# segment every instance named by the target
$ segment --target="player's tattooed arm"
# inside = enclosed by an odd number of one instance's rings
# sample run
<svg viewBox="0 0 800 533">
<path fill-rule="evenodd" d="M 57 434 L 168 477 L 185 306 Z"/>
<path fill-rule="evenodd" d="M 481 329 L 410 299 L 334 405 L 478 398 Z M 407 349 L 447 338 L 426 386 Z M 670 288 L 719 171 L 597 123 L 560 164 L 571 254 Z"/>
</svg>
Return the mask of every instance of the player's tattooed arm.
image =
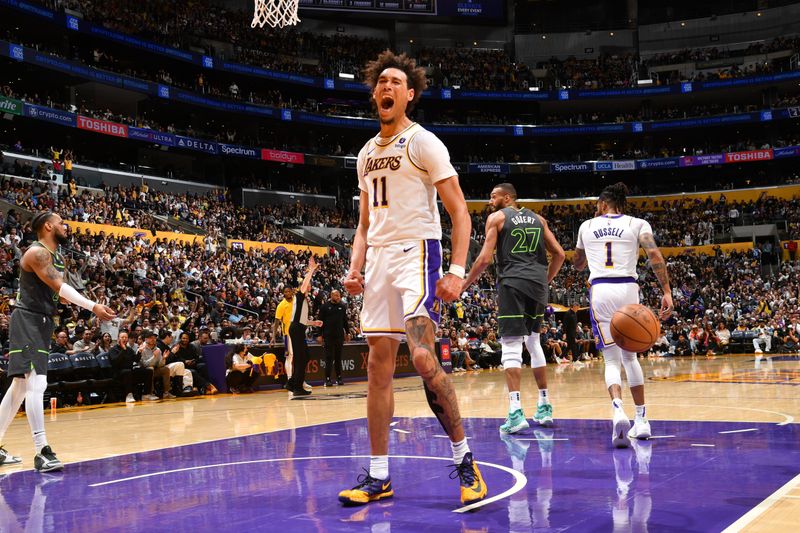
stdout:
<svg viewBox="0 0 800 533">
<path fill-rule="evenodd" d="M 32 247 L 25 254 L 22 267 L 27 270 L 30 269 L 46 284 L 57 293 L 59 292 L 63 283 L 63 276 L 55 268 L 50 254 L 46 249 L 39 247 Z"/>
<path fill-rule="evenodd" d="M 657 279 L 663 291 L 666 293 L 670 292 L 670 285 L 669 278 L 665 261 L 655 242 L 653 235 L 648 232 L 640 236 L 640 243 L 647 254 L 651 268 Z"/>
<path fill-rule="evenodd" d="M 455 392 L 452 383 L 440 365 L 435 352 L 435 340 L 434 325 L 432 321 L 425 317 L 413 317 L 406 322 L 406 334 L 415 367 L 417 371 L 423 379 L 426 396 L 429 405 L 445 431 L 453 440 L 458 441 L 463 439 L 463 429 L 458 405 Z"/>
</svg>

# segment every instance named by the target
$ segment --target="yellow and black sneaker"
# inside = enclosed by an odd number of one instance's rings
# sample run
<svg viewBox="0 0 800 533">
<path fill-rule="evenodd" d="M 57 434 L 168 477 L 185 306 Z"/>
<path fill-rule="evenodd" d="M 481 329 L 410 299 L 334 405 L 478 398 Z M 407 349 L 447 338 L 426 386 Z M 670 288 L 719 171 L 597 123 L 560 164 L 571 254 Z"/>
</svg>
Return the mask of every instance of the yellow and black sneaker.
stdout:
<svg viewBox="0 0 800 533">
<path fill-rule="evenodd" d="M 460 465 L 455 465 L 455 470 L 450 474 L 451 479 L 458 477 L 460 481 L 461 491 L 461 501 L 462 505 L 467 505 L 478 502 L 484 499 L 487 495 L 488 490 L 483 480 L 477 465 L 473 460 L 472 453 L 468 452 L 464 457 Z"/>
<path fill-rule="evenodd" d="M 357 477 L 358 484 L 352 489 L 339 492 L 339 501 L 346 506 L 364 505 L 372 501 L 376 501 L 393 497 L 393 491 L 390 478 L 381 480 L 371 477 L 365 468 L 366 473 Z"/>
</svg>

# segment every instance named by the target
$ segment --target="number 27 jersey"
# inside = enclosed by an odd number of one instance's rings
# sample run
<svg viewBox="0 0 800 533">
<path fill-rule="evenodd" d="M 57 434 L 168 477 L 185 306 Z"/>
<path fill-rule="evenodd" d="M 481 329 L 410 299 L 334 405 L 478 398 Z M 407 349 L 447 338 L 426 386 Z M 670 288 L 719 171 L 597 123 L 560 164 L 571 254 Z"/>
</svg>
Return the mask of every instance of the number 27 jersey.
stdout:
<svg viewBox="0 0 800 533">
<path fill-rule="evenodd" d="M 598 278 L 621 277 L 637 277 L 637 266 L 640 245 L 639 241 L 640 235 L 653 233 L 651 226 L 646 220 L 625 215 L 604 215 L 585 221 L 579 229 L 576 248 L 584 249 L 590 273 L 589 281 Z"/>
<path fill-rule="evenodd" d="M 446 147 L 436 136 L 413 122 L 409 127 L 389 139 L 377 136 L 369 140 L 359 153 L 357 164 L 359 189 L 367 193 L 369 198 L 369 227 L 367 237 L 367 246 L 379 246 L 431 239 L 440 240 L 442 234 L 435 183 L 456 175 Z"/>
</svg>

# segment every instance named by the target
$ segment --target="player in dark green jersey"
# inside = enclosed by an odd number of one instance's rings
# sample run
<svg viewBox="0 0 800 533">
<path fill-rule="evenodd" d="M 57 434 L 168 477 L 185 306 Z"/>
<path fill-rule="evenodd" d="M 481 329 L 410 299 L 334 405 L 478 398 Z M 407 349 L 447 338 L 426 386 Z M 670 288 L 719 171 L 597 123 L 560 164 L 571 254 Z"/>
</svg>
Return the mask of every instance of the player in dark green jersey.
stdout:
<svg viewBox="0 0 800 533">
<path fill-rule="evenodd" d="M 491 262 L 496 249 L 498 285 L 498 319 L 502 350 L 502 361 L 509 393 L 509 416 L 500 429 L 501 434 L 516 433 L 530 427 L 522 409 L 520 395 L 522 348 L 524 342 L 531 356 L 531 363 L 539 391 L 538 405 L 534 421 L 543 426 L 552 426 L 552 407 L 547 394 L 546 363 L 538 332 L 548 300 L 548 285 L 555 278 L 565 259 L 565 253 L 543 218 L 526 208 L 517 206 L 516 190 L 511 183 L 501 183 L 491 191 L 490 204 L 494 210 L 487 220 L 483 247 L 463 285 L 464 290 L 477 280 Z M 548 264 L 548 252 L 552 258 Z"/>
<path fill-rule="evenodd" d="M 38 472 L 49 472 L 61 470 L 63 466 L 47 442 L 44 425 L 43 396 L 47 386 L 47 373 L 49 349 L 54 328 L 53 317 L 56 313 L 59 300 L 77 305 L 93 312 L 102 320 L 114 319 L 116 315 L 109 307 L 88 300 L 64 281 L 64 263 L 57 246 L 67 242 L 68 236 L 62 219 L 58 214 L 48 211 L 36 215 L 32 221 L 32 229 L 36 232 L 38 240 L 27 249 L 21 258 L 19 289 L 14 310 L 10 318 L 9 357 L 8 376 L 14 379 L 0 406 L 0 442 L 24 400 L 26 404 L 26 414 L 32 433 L 36 453 L 33 465 Z M 0 465 L 20 463 L 21 459 L 10 454 L 0 445 Z"/>
</svg>

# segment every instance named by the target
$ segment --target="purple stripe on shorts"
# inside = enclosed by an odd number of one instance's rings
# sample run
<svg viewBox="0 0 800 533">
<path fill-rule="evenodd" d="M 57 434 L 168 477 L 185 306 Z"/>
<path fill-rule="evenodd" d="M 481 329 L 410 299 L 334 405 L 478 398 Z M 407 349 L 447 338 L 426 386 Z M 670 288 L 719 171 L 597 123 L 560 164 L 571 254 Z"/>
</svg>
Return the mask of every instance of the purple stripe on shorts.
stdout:
<svg viewBox="0 0 800 533">
<path fill-rule="evenodd" d="M 423 255 L 421 268 L 424 270 L 423 275 L 423 293 L 415 307 L 409 312 L 404 315 L 404 320 L 406 320 L 412 316 L 413 316 L 428 296 L 427 270 L 428 258 L 428 252 L 427 241 L 422 241 L 421 245 Z"/>
<path fill-rule="evenodd" d="M 605 347 L 598 323 L 595 319 L 593 311 L 592 302 L 592 291 L 590 287 L 589 297 L 590 303 L 589 309 L 590 315 L 590 320 L 595 338 L 595 344 L 597 349 L 601 350 Z"/>
<path fill-rule="evenodd" d="M 596 278 L 591 281 L 591 285 L 600 284 L 616 284 L 635 283 L 638 281 L 632 277 L 604 277 L 602 278 Z"/>
<path fill-rule="evenodd" d="M 437 324 L 440 322 L 441 303 L 435 294 L 436 290 L 436 283 L 440 278 L 440 274 L 442 258 L 440 241 L 433 239 L 424 241 L 427 253 L 426 274 L 426 294 L 425 298 L 421 303 L 427 311 L 430 318 Z"/>
</svg>

